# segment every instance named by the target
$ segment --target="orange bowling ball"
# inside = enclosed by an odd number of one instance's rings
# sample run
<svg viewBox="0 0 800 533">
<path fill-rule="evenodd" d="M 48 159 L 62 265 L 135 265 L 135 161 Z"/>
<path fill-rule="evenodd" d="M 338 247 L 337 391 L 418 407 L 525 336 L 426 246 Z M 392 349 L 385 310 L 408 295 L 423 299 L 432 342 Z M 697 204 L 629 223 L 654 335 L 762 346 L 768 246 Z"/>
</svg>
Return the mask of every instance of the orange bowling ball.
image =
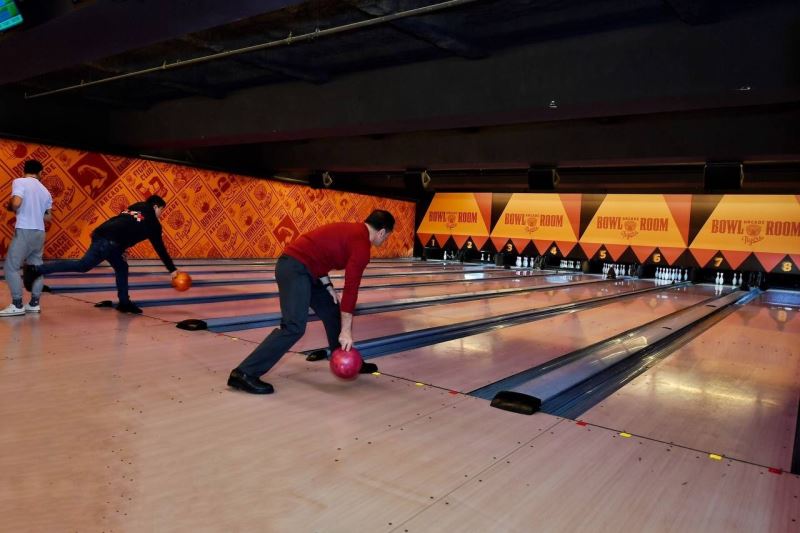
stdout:
<svg viewBox="0 0 800 533">
<path fill-rule="evenodd" d="M 186 291 L 191 287 L 192 281 L 191 276 L 187 273 L 183 272 L 179 272 L 172 280 L 172 285 L 176 290 L 181 292 Z"/>
</svg>

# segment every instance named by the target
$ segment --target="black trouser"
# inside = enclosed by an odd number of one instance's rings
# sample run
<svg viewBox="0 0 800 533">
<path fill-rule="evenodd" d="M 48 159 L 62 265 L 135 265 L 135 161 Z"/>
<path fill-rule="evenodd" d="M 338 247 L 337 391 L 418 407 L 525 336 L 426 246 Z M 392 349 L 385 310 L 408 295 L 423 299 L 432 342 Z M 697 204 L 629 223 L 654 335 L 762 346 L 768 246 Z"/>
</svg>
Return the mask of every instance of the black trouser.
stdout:
<svg viewBox="0 0 800 533">
<path fill-rule="evenodd" d="M 341 331 L 341 318 L 339 306 L 319 280 L 313 276 L 301 262 L 289 256 L 283 255 L 277 261 L 275 275 L 279 290 L 280 308 L 282 313 L 280 328 L 273 330 L 259 346 L 244 360 L 236 367 L 241 371 L 252 376 L 261 376 L 274 366 L 281 358 L 305 333 L 310 306 L 323 323 L 331 351 L 339 346 L 338 338 Z"/>
<path fill-rule="evenodd" d="M 114 270 L 119 303 L 129 303 L 128 282 L 128 264 L 123 255 L 125 251 L 116 243 L 105 238 L 92 238 L 90 247 L 81 259 L 75 260 L 63 260 L 45 264 L 39 267 L 39 271 L 44 275 L 60 272 L 87 272 L 98 265 L 104 260 L 108 261 Z"/>
</svg>

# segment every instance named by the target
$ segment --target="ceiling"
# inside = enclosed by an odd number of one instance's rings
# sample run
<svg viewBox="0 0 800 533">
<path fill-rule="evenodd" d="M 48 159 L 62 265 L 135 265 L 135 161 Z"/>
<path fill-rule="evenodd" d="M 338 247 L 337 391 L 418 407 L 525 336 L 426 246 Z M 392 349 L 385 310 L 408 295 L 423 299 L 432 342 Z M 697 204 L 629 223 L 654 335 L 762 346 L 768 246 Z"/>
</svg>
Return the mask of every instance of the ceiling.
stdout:
<svg viewBox="0 0 800 533">
<path fill-rule="evenodd" d="M 800 170 L 800 3 L 791 1 L 719 0 L 457 0 L 441 3 L 424 0 L 226 0 L 143 0 L 131 1 L 18 0 L 27 24 L 0 35 L 0 135 L 174 161 L 349 190 L 414 198 L 434 190 L 684 192 L 708 191 L 706 162 L 743 162 L 745 192 L 797 192 Z"/>
</svg>

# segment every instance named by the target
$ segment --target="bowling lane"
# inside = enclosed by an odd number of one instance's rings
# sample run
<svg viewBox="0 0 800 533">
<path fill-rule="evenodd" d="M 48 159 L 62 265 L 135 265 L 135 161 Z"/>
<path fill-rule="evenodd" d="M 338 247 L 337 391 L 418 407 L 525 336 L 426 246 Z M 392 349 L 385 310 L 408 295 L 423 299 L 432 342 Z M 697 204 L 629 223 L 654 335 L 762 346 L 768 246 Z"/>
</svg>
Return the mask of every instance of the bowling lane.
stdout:
<svg viewBox="0 0 800 533">
<path fill-rule="evenodd" d="M 662 291 L 624 299 L 598 307 L 555 316 L 549 318 L 385 356 L 374 359 L 382 372 L 454 390 L 468 392 L 544 363 L 558 357 L 619 334 L 627 330 L 679 310 L 714 296 L 714 288 L 710 286 L 668 287 Z"/>
<path fill-rule="evenodd" d="M 534 271 L 513 271 L 501 269 L 447 269 L 418 271 L 392 270 L 374 270 L 365 272 L 363 279 L 376 279 L 381 280 L 378 284 L 386 284 L 390 276 L 401 282 L 426 281 L 457 279 L 478 279 L 486 277 L 509 277 Z M 93 276 L 88 274 L 75 277 L 66 277 L 55 275 L 46 277 L 46 284 L 56 290 L 60 287 L 83 285 L 89 286 L 106 285 L 113 285 L 114 281 L 113 275 L 101 275 Z M 238 271 L 240 272 L 204 273 L 193 277 L 197 281 L 260 280 L 267 282 L 274 282 L 274 272 L 270 271 Z M 163 283 L 164 287 L 169 287 L 170 274 L 162 269 L 159 274 L 152 276 L 130 278 L 131 287 L 135 290 L 137 284 Z M 344 283 L 342 271 L 331 271 L 332 278 L 340 287 Z"/>
<path fill-rule="evenodd" d="M 426 271 L 437 272 L 443 270 L 459 272 L 464 271 L 487 270 L 505 270 L 492 264 L 464 263 L 451 262 L 445 263 L 414 263 L 408 262 L 386 263 L 371 261 L 367 266 L 367 272 L 372 271 L 376 273 L 410 273 Z M 190 272 L 211 272 L 218 270 L 265 272 L 275 272 L 275 262 L 267 263 L 217 263 L 213 262 L 193 263 L 187 263 L 180 260 L 174 262 L 179 269 Z M 144 273 L 151 273 L 160 274 L 167 271 L 161 261 L 155 263 L 141 264 L 133 264 L 129 262 L 131 274 Z M 113 276 L 113 271 L 109 265 L 104 262 L 93 269 L 90 273 L 96 276 Z M 84 276 L 87 274 L 75 273 L 66 273 L 62 274 L 54 274 L 50 277 Z M 335 270 L 334 273 L 344 274 L 344 270 Z M 0 268 L 0 276 L 4 273 Z"/>
<path fill-rule="evenodd" d="M 274 269 L 277 259 L 252 259 L 248 260 L 222 259 L 201 259 L 174 259 L 175 265 L 182 269 L 251 268 Z M 376 268 L 436 268 L 444 264 L 452 267 L 461 266 L 471 266 L 496 267 L 490 263 L 462 263 L 451 261 L 444 262 L 440 261 L 434 261 L 424 262 L 408 258 L 390 259 L 372 258 L 369 265 Z M 130 259 L 128 263 L 131 271 L 140 270 L 145 271 L 149 270 L 164 271 L 163 263 L 158 259 Z M 112 267 L 104 262 L 94 268 L 110 271 Z M 0 275 L 2 272 L 2 266 L 0 266 Z"/>
<path fill-rule="evenodd" d="M 190 291 L 182 293 L 177 292 L 164 280 L 165 286 L 156 288 L 131 288 L 131 296 L 134 301 L 156 299 L 179 299 L 183 297 L 210 297 L 240 294 L 241 295 L 270 292 L 278 292 L 277 284 L 266 277 L 263 281 L 245 282 L 237 284 L 209 286 L 195 285 Z M 389 283 L 411 283 L 442 282 L 441 285 L 447 286 L 451 283 L 470 282 L 476 287 L 499 280 L 506 280 L 510 283 L 523 283 L 522 280 L 540 277 L 545 274 L 541 272 L 533 273 L 529 272 L 517 273 L 506 271 L 488 271 L 490 272 L 460 273 L 455 272 L 435 276 L 431 275 L 409 276 L 398 278 L 362 278 L 361 288 L 381 287 Z M 112 288 L 102 290 L 73 291 L 65 294 L 80 300 L 91 302 L 116 299 L 116 290 Z M 334 279 L 334 283 L 340 291 L 344 281 Z M 196 277 L 195 280 L 207 279 L 204 277 Z M 242 305 L 256 305 L 251 302 Z M 131 283 L 138 283 L 134 278 Z"/>
<path fill-rule="evenodd" d="M 774 302 L 771 293 L 767 292 L 723 319 L 583 415 L 582 419 L 595 424 L 767 466 L 790 470 L 800 394 L 800 295 L 794 292 L 794 306 Z"/>
<path fill-rule="evenodd" d="M 375 288 L 373 290 L 360 290 L 358 302 L 362 304 L 393 301 L 402 299 L 432 297 L 437 296 L 444 298 L 451 295 L 463 295 L 467 293 L 480 292 L 492 290 L 529 288 L 554 285 L 553 279 L 558 279 L 559 283 L 588 281 L 597 280 L 596 276 L 576 275 L 574 276 L 522 276 L 483 282 L 465 281 L 434 285 L 407 287 L 381 287 L 377 285 L 368 285 Z M 146 315 L 176 322 L 189 318 L 215 318 L 266 313 L 276 313 L 280 311 L 279 299 L 276 297 L 265 299 L 185 305 L 156 306 L 147 307 L 145 311 Z"/>
<path fill-rule="evenodd" d="M 432 305 L 420 308 L 354 317 L 354 338 L 356 342 L 389 335 L 472 320 L 488 318 L 503 314 L 534 309 L 627 292 L 652 286 L 652 282 L 635 280 L 626 280 L 603 284 L 571 285 L 554 285 L 552 290 L 538 291 L 521 295 L 440 305 Z M 292 349 L 296 351 L 318 348 L 326 346 L 324 328 L 320 322 L 310 322 L 305 335 Z M 265 338 L 273 328 L 269 327 L 234 332 L 230 334 L 243 339 L 259 342 Z"/>
<path fill-rule="evenodd" d="M 276 258 L 251 258 L 229 259 L 219 259 L 197 258 L 195 259 L 181 258 L 175 260 L 176 264 L 183 265 L 275 265 Z M 385 263 L 415 264 L 422 263 L 426 263 L 412 257 L 401 257 L 397 258 L 372 258 L 370 262 Z M 130 259 L 129 264 L 135 267 L 161 265 L 160 259 Z"/>
</svg>

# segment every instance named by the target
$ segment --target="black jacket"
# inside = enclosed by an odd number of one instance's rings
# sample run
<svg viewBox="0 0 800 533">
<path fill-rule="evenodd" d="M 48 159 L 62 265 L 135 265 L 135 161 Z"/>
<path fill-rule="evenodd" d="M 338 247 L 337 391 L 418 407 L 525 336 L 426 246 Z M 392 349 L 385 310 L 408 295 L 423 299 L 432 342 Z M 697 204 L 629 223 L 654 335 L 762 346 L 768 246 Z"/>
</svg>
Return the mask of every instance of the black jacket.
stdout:
<svg viewBox="0 0 800 533">
<path fill-rule="evenodd" d="M 140 202 L 131 205 L 117 216 L 111 218 L 96 228 L 92 234 L 92 238 L 104 238 L 114 242 L 124 250 L 144 240 L 148 239 L 168 271 L 173 272 L 176 268 L 163 242 L 162 233 L 162 227 L 155 213 L 153 206 L 144 202 Z"/>
</svg>

